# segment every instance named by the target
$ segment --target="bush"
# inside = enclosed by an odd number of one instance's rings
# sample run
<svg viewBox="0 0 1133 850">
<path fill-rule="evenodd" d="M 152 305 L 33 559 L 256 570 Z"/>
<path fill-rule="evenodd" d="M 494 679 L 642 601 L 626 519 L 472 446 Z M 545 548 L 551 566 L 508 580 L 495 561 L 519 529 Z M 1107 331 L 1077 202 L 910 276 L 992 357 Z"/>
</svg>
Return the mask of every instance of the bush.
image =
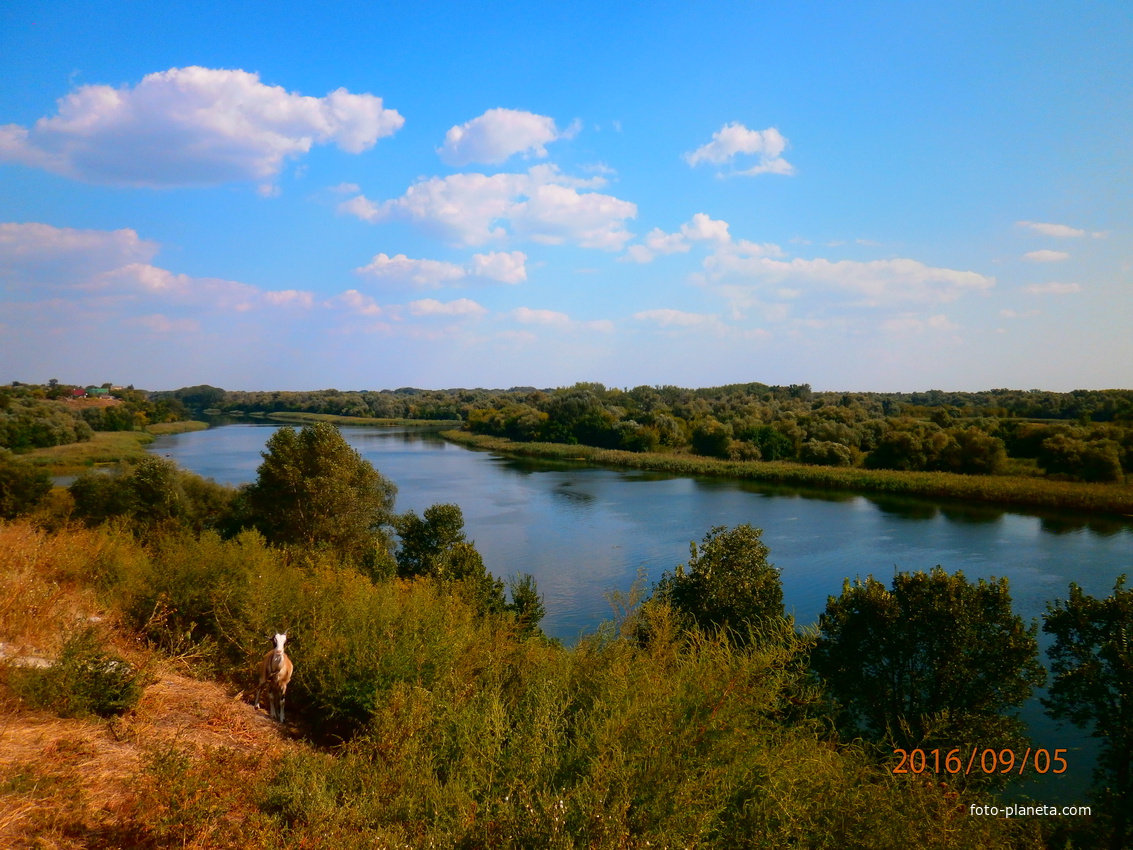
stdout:
<svg viewBox="0 0 1133 850">
<path fill-rule="evenodd" d="M 689 617 L 701 628 L 723 630 L 739 643 L 746 643 L 752 629 L 760 627 L 766 620 L 783 620 L 784 612 L 779 571 L 767 562 L 768 548 L 761 540 L 762 531 L 744 523 L 731 530 L 724 526 L 713 527 L 699 546 L 690 542 L 689 565 L 678 565 L 673 573 L 666 572 L 655 587 L 654 599 L 667 603 L 675 610 Z"/>
<path fill-rule="evenodd" d="M 832 466 L 851 466 L 853 459 L 853 453 L 850 447 L 841 443 L 828 441 L 809 441 L 803 444 L 798 457 L 803 463 Z"/>
<path fill-rule="evenodd" d="M 11 519 L 31 511 L 45 498 L 52 488 L 51 478 L 45 470 L 35 468 L 15 460 L 9 451 L 0 449 L 0 519 Z"/>
<path fill-rule="evenodd" d="M 12 678 L 11 684 L 15 692 L 35 708 L 50 708 L 65 717 L 82 717 L 92 715 L 106 717 L 127 712 L 136 706 L 144 692 L 145 671 L 136 669 L 119 656 L 109 650 L 95 629 L 89 627 L 76 633 L 66 640 L 56 664 L 46 668 L 20 669 Z"/>
</svg>

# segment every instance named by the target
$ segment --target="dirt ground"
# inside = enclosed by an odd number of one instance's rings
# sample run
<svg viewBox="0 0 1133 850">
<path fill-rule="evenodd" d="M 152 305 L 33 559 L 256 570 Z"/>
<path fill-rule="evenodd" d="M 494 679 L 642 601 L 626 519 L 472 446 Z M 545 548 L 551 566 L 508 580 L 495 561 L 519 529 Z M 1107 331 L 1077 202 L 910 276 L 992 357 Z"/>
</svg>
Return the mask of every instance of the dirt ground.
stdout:
<svg viewBox="0 0 1133 850">
<path fill-rule="evenodd" d="M 150 831 L 151 823 L 174 817 L 158 783 L 187 780 L 186 765 L 227 765 L 232 774 L 216 778 L 220 784 L 238 782 L 243 772 L 246 787 L 257 772 L 267 769 L 289 748 L 298 747 L 264 710 L 252 708 L 243 694 L 232 694 L 216 683 L 196 680 L 171 669 L 158 671 L 136 709 L 124 716 L 106 720 L 65 719 L 43 711 L 28 710 L 4 685 L 0 685 L 0 848 L 106 848 L 118 846 L 167 846 L 160 833 Z M 207 773 L 196 780 L 205 794 L 212 783 Z M 173 753 L 178 755 L 172 773 L 162 756 Z M 240 819 L 238 801 L 224 817 Z M 157 778 L 162 763 L 167 775 Z M 211 846 L 207 840 L 190 846 Z"/>
</svg>

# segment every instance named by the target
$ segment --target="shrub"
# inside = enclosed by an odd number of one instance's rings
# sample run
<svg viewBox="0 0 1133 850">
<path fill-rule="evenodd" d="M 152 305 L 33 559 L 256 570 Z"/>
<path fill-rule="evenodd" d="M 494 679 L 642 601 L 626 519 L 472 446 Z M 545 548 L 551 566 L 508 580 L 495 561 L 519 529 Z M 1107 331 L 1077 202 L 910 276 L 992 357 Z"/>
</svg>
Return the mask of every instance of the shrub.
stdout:
<svg viewBox="0 0 1133 850">
<path fill-rule="evenodd" d="M 56 663 L 50 667 L 21 669 L 12 678 L 12 688 L 35 708 L 50 708 L 65 717 L 81 717 L 93 714 L 104 717 L 125 713 L 135 707 L 144 692 L 145 671 L 137 669 L 109 649 L 94 628 L 88 627 L 74 634 L 66 640 Z"/>
</svg>

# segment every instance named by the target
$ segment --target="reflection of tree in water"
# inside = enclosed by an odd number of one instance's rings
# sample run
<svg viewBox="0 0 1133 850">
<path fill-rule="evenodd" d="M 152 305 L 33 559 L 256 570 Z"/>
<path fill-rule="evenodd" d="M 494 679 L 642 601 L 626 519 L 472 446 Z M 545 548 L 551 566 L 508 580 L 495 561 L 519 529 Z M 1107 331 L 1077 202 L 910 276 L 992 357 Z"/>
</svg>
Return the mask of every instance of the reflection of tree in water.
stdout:
<svg viewBox="0 0 1133 850">
<path fill-rule="evenodd" d="M 866 495 L 866 499 L 873 504 L 883 513 L 910 519 L 920 519 L 924 520 L 936 518 L 939 509 L 937 505 L 923 501 L 890 496 Z"/>
<path fill-rule="evenodd" d="M 1047 515 L 1041 517 L 1041 528 L 1043 532 L 1058 535 L 1072 534 L 1087 529 L 1092 533 L 1104 537 L 1110 537 L 1133 530 L 1133 523 L 1118 517 L 1090 517 L 1070 515 L 1061 516 Z"/>
<path fill-rule="evenodd" d="M 553 496 L 566 500 L 568 502 L 576 504 L 586 504 L 594 502 L 596 498 L 592 493 L 573 488 L 573 482 L 567 481 L 554 488 L 551 492 Z"/>
<path fill-rule="evenodd" d="M 979 504 L 949 504 L 940 508 L 942 514 L 953 522 L 969 524 L 985 524 L 994 523 L 1002 519 L 1007 511 L 995 507 Z"/>
</svg>

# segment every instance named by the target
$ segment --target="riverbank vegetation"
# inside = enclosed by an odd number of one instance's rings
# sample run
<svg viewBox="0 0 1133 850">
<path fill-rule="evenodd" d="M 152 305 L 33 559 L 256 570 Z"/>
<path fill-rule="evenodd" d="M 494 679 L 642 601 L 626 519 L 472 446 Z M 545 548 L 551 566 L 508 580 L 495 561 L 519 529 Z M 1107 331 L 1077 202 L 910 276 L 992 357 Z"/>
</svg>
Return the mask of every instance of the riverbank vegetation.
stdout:
<svg viewBox="0 0 1133 850">
<path fill-rule="evenodd" d="M 979 502 L 996 505 L 1069 510 L 1124 516 L 1133 515 L 1133 484 L 1096 484 L 1007 475 L 987 476 L 946 473 L 826 467 L 787 462 L 731 460 L 682 454 L 632 452 L 574 444 L 525 442 L 460 431 L 443 431 L 442 437 L 469 447 L 519 456 L 568 461 L 582 461 L 603 465 L 662 472 L 677 475 L 718 476 L 808 489 Z"/>
<path fill-rule="evenodd" d="M 0 528 L 0 678 L 0 702 L 16 728 L 44 723 L 44 712 L 76 713 L 55 687 L 29 688 L 20 659 L 60 660 L 71 691 L 91 692 L 86 679 L 117 670 L 122 698 L 94 712 L 127 744 L 140 734 L 131 714 L 158 684 L 142 672 L 176 664 L 237 691 L 252 688 L 268 634 L 287 629 L 295 673 L 288 696 L 291 747 L 251 751 L 164 741 L 122 777 L 130 792 L 107 809 L 92 809 L 80 775 L 56 776 L 50 754 L 11 748 L 0 735 L 0 764 L 13 779 L 0 782 L 0 841 L 14 847 L 69 842 L 69 846 L 322 847 L 894 847 L 1067 848 L 1100 846 L 1125 799 L 1103 784 L 1095 819 L 971 817 L 969 807 L 990 800 L 982 778 L 894 771 L 892 746 L 948 743 L 1001 749 L 1021 743 L 1015 711 L 1040 678 L 1034 629 L 1012 613 L 1006 582 L 970 584 L 960 573 L 897 573 L 891 591 L 869 577 L 832 596 L 817 631 L 800 631 L 784 612 L 779 577 L 757 528 L 715 528 L 653 590 L 641 587 L 617 599 L 619 615 L 571 648 L 546 639 L 538 628 L 543 603 L 530 577 L 512 577 L 510 592 L 486 569 L 453 504 L 397 515 L 394 486 L 348 447 L 334 428 L 322 423 L 273 435 L 254 485 L 238 490 L 207 482 L 155 456 L 110 475 L 84 475 L 60 499 L 44 500 Z M 1058 710 L 1101 717 L 1109 690 L 1133 686 L 1119 658 L 1103 670 L 1105 688 L 1079 691 L 1069 648 L 1083 643 L 1070 629 L 1060 629 Z M 1133 627 L 1121 586 L 1091 634 L 1108 647 Z M 213 721 L 235 730 L 270 722 L 246 705 L 234 704 Z M 881 714 L 863 688 L 890 695 Z"/>
</svg>

